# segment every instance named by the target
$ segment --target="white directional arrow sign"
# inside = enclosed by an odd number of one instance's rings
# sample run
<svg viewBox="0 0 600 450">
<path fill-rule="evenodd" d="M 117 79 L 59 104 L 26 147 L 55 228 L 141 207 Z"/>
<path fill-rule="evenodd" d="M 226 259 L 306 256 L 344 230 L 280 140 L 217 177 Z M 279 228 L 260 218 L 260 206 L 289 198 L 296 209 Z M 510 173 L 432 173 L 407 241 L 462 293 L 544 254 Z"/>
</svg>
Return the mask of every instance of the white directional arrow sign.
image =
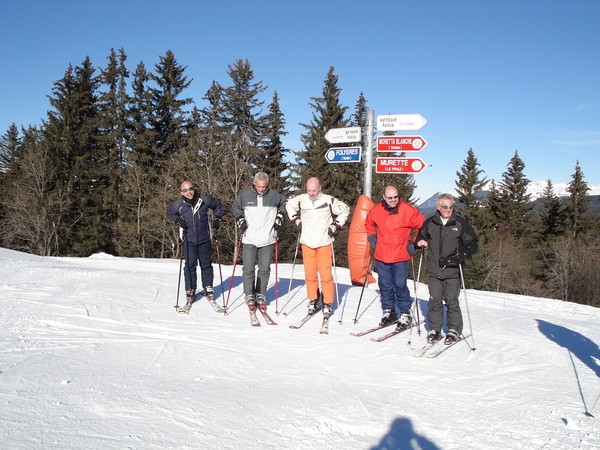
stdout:
<svg viewBox="0 0 600 450">
<path fill-rule="evenodd" d="M 361 138 L 361 127 L 347 127 L 345 128 L 340 128 L 332 129 L 328 130 L 325 136 L 326 140 L 330 143 L 343 143 L 360 142 Z"/>
<path fill-rule="evenodd" d="M 424 126 L 427 122 L 425 118 L 419 114 L 398 114 L 394 115 L 381 115 L 377 116 L 377 131 L 399 130 L 410 131 L 418 130 Z"/>
</svg>

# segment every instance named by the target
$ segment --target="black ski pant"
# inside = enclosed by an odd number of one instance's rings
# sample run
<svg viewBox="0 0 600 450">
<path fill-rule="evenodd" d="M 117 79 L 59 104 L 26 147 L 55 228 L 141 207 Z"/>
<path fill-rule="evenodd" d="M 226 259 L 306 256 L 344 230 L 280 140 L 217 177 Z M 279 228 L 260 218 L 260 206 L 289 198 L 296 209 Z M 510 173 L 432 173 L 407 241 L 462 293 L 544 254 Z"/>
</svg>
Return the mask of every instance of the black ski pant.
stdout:
<svg viewBox="0 0 600 450">
<path fill-rule="evenodd" d="M 197 290 L 197 266 L 199 262 L 201 270 L 201 275 L 202 287 L 204 288 L 213 286 L 214 273 L 211 260 L 212 246 L 211 240 L 200 244 L 193 244 L 185 241 L 183 245 L 184 249 L 185 263 L 184 274 L 185 286 L 186 290 L 191 289 Z"/>
<path fill-rule="evenodd" d="M 460 278 L 441 279 L 430 275 L 428 278 L 429 297 L 427 317 L 430 325 L 430 330 L 442 331 L 443 322 L 443 304 L 445 301 L 446 307 L 446 316 L 448 329 L 455 329 L 460 336 L 463 330 L 463 323 L 462 314 L 459 302 L 459 297 L 461 285 Z"/>
</svg>

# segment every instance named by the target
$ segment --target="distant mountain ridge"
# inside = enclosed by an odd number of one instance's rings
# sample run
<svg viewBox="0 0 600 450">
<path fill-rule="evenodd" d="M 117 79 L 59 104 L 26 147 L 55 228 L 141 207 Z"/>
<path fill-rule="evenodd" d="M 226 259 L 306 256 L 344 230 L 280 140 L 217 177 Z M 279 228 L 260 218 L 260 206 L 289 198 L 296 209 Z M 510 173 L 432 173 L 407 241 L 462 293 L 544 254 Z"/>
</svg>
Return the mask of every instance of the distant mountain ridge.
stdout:
<svg viewBox="0 0 600 450">
<path fill-rule="evenodd" d="M 425 217 L 429 217 L 436 212 L 436 202 L 440 192 L 437 192 L 429 198 L 418 205 L 418 208 Z M 535 182 L 530 182 L 528 186 L 528 193 L 531 194 L 533 200 L 536 201 L 542 197 L 543 192 L 547 185 L 547 181 L 540 180 Z M 590 190 L 588 193 L 592 204 L 592 210 L 595 211 L 600 210 L 600 185 L 596 186 L 589 186 Z M 554 194 L 560 198 L 568 197 L 570 195 L 567 191 L 568 183 L 558 183 L 552 184 L 553 188 Z M 490 184 L 489 182 L 481 193 L 482 198 L 488 193 L 486 189 Z M 452 195 L 456 195 L 456 191 L 452 191 Z"/>
</svg>

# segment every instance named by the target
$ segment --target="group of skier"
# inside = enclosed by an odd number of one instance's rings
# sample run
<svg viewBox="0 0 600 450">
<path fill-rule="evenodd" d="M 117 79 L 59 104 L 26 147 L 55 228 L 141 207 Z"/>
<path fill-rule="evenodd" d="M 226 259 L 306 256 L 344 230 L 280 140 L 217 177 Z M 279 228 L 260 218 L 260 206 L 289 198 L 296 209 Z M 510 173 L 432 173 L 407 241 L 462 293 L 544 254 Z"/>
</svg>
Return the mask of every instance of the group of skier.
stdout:
<svg viewBox="0 0 600 450">
<path fill-rule="evenodd" d="M 413 325 L 411 310 L 413 302 L 407 286 L 408 263 L 417 247 L 427 255 L 429 299 L 427 317 L 429 323 L 428 344 L 432 344 L 444 338 L 442 330 L 444 304 L 447 312 L 447 330 L 444 343 L 450 345 L 462 338 L 463 323 L 459 300 L 463 263 L 478 250 L 478 238 L 472 226 L 455 211 L 453 195 L 439 194 L 436 204 L 437 212 L 427 219 L 414 207 L 400 198 L 396 186 L 387 186 L 380 201 L 366 214 L 365 227 L 380 291 L 382 314 L 380 328 L 396 324 L 396 331 L 406 330 Z M 251 313 L 257 308 L 264 313 L 267 305 L 266 294 L 278 230 L 282 227 L 286 214 L 298 230 L 298 243 L 302 249 L 308 304 L 308 317 L 321 310 L 326 320 L 332 313 L 335 287 L 332 272 L 334 260 L 332 245 L 334 237 L 347 221 L 351 209 L 344 202 L 324 193 L 317 178 L 310 178 L 306 184 L 306 192 L 289 199 L 269 187 L 269 176 L 263 172 L 257 172 L 253 179 L 252 186 L 238 195 L 233 202 L 232 210 L 241 238 L 242 251 L 244 300 Z M 185 262 L 184 275 L 187 307 L 194 301 L 197 288 L 196 266 L 200 265 L 204 296 L 214 303 L 211 230 L 218 230 L 223 214 L 221 201 L 214 197 L 200 194 L 187 179 L 180 186 L 181 196 L 168 207 L 168 215 L 181 229 Z M 208 210 L 212 210 L 213 221 L 209 221 Z"/>
</svg>

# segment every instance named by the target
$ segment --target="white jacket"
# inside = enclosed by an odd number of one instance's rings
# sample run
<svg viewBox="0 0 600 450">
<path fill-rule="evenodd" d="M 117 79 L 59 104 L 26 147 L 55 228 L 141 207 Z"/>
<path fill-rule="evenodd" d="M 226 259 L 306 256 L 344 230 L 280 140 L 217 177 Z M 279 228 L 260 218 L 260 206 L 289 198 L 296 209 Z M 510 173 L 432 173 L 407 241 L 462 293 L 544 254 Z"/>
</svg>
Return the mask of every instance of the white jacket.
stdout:
<svg viewBox="0 0 600 450">
<path fill-rule="evenodd" d="M 302 227 L 300 239 L 300 243 L 306 245 L 311 248 L 316 248 L 329 245 L 334 241 L 333 237 L 329 236 L 328 229 L 332 223 L 337 222 L 339 228 L 344 225 L 348 218 L 350 209 L 345 203 L 329 195 L 320 192 L 315 200 L 311 200 L 307 193 L 303 193 L 287 201 L 286 208 L 289 217 L 293 222 L 295 217 L 299 216 L 302 222 Z"/>
</svg>

